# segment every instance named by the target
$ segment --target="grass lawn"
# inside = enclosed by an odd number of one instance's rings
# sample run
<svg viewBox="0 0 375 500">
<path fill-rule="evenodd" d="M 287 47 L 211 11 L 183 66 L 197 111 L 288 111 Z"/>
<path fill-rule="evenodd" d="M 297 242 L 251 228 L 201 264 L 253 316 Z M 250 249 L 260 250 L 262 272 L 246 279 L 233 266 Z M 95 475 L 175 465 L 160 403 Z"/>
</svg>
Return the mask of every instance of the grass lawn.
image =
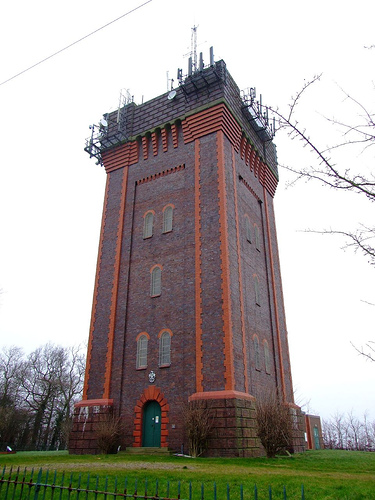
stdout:
<svg viewBox="0 0 375 500">
<path fill-rule="evenodd" d="M 71 477 L 75 486 L 80 478 L 81 484 L 86 486 L 88 479 L 91 488 L 98 478 L 100 486 L 108 482 L 108 492 L 114 486 L 115 476 L 119 490 L 126 484 L 129 492 L 133 493 L 136 485 L 140 495 L 144 493 L 146 481 L 149 494 L 154 494 L 158 482 L 158 496 L 166 496 L 169 481 L 169 495 L 177 497 L 179 481 L 181 486 L 181 498 L 189 498 L 189 481 L 195 498 L 201 498 L 202 484 L 204 482 L 204 497 L 208 500 L 213 498 L 214 483 L 216 483 L 217 499 L 226 499 L 228 483 L 230 487 L 230 499 L 240 499 L 240 485 L 243 484 L 244 498 L 250 499 L 254 498 L 254 486 L 257 486 L 259 500 L 269 498 L 269 484 L 272 488 L 272 499 L 283 498 L 283 488 L 285 484 L 288 499 L 301 498 L 301 487 L 303 483 L 306 499 L 375 499 L 375 453 L 356 452 L 332 450 L 322 450 L 273 459 L 260 458 L 248 459 L 218 459 L 200 458 L 196 459 L 168 456 L 109 455 L 83 456 L 69 455 L 65 452 L 22 452 L 12 455 L 0 455 L 1 470 L 5 467 L 22 468 L 50 471 L 49 482 L 51 482 L 52 471 L 58 470 L 58 481 L 64 471 L 66 479 Z"/>
</svg>

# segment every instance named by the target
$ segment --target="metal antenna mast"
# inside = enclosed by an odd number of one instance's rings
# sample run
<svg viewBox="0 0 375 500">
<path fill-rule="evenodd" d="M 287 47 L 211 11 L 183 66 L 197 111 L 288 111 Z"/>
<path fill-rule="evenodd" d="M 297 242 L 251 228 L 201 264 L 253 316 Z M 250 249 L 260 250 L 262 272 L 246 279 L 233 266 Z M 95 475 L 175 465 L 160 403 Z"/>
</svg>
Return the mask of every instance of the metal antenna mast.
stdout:
<svg viewBox="0 0 375 500">
<path fill-rule="evenodd" d="M 191 39 L 191 49 L 192 67 L 193 73 L 198 70 L 197 69 L 197 30 L 198 26 L 193 25 L 195 26 L 192 28 Z"/>
</svg>

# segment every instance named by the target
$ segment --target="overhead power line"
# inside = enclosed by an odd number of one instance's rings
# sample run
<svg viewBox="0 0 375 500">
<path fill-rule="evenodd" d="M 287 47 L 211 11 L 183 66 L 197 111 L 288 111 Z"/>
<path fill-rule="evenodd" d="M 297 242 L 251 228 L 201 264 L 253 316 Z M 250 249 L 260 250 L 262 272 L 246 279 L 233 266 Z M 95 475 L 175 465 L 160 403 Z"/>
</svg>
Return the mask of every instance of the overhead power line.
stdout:
<svg viewBox="0 0 375 500">
<path fill-rule="evenodd" d="M 138 6 L 115 19 L 97 29 L 63 48 L 43 59 L 29 67 L 0 83 L 0 86 L 12 80 L 28 71 L 52 58 L 73 46 L 77 44 L 91 36 L 107 27 L 121 19 L 138 10 L 152 1 L 153 0 L 148 0 Z"/>
</svg>

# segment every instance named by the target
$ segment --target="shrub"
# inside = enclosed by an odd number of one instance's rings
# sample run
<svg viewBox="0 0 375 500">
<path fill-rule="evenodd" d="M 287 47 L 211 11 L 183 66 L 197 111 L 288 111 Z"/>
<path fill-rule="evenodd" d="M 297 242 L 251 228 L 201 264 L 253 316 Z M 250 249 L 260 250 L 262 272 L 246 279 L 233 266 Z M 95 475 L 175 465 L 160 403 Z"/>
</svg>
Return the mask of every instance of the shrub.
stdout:
<svg viewBox="0 0 375 500">
<path fill-rule="evenodd" d="M 206 450 L 208 438 L 212 427 L 213 420 L 209 408 L 206 401 L 193 401 L 186 406 L 185 413 L 185 428 L 189 444 L 189 452 L 192 457 L 198 457 Z"/>
<path fill-rule="evenodd" d="M 104 454 L 116 453 L 117 450 L 120 443 L 120 439 L 122 426 L 120 417 L 117 417 L 109 413 L 104 420 L 98 422 L 96 429 L 97 443 L 99 450 Z"/>
<path fill-rule="evenodd" d="M 274 458 L 276 455 L 286 451 L 290 446 L 292 442 L 292 421 L 289 407 L 281 402 L 276 393 L 270 393 L 257 399 L 256 406 L 257 434 L 266 452 L 268 458 Z"/>
</svg>

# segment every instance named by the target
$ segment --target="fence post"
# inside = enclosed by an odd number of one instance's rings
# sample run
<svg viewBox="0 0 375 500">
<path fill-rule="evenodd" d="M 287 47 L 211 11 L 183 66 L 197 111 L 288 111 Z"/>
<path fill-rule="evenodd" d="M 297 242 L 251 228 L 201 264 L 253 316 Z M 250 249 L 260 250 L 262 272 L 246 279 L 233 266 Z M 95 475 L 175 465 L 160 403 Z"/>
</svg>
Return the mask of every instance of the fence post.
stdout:
<svg viewBox="0 0 375 500">
<path fill-rule="evenodd" d="M 108 499 L 107 498 L 108 486 L 108 477 L 107 475 L 105 479 L 104 494 L 104 500 Z"/>
<path fill-rule="evenodd" d="M 258 493 L 257 486 L 255 483 L 254 488 L 254 500 L 257 500 L 258 498 Z"/>
<path fill-rule="evenodd" d="M 126 499 L 127 495 L 127 487 L 128 479 L 129 478 L 125 477 L 124 488 L 123 493 L 123 495 Z"/>
<path fill-rule="evenodd" d="M 88 492 L 90 484 L 90 473 L 88 473 L 86 485 L 86 500 L 87 500 L 88 496 Z"/>
<path fill-rule="evenodd" d="M 39 493 L 41 486 L 42 468 L 40 468 L 38 473 L 36 485 L 35 483 L 34 498 L 34 500 L 37 500 L 38 498 Z"/>
<path fill-rule="evenodd" d="M 22 495 L 25 482 L 26 478 L 27 470 L 25 466 L 22 479 L 21 484 L 20 498 L 22 498 Z"/>
<path fill-rule="evenodd" d="M 95 489 L 95 500 L 97 499 L 98 489 L 99 482 L 99 478 L 97 474 L 96 478 Z"/>
<path fill-rule="evenodd" d="M 62 495 L 64 486 L 65 474 L 65 472 L 63 471 L 61 480 L 60 493 L 59 498 L 60 500 L 62 499 Z"/>
<path fill-rule="evenodd" d="M 7 499 L 10 483 L 12 471 L 12 466 L 9 472 L 9 475 L 6 487 L 5 494 L 5 499 Z M 4 473 L 5 471 L 5 466 L 3 471 Z"/>
<path fill-rule="evenodd" d="M 79 496 L 81 492 L 81 478 L 82 476 L 80 472 L 78 479 L 78 482 L 76 490 L 77 494 L 76 499 L 78 500 Z"/>
<path fill-rule="evenodd" d="M 18 481 L 19 471 L 20 467 L 18 467 L 16 471 L 16 476 L 14 480 L 13 481 L 13 489 L 12 500 L 15 496 L 16 489 L 18 486 Z"/>
<path fill-rule="evenodd" d="M 269 487 L 269 500 L 272 500 L 272 489 L 270 484 Z"/>
<path fill-rule="evenodd" d="M 73 473 L 71 473 L 70 476 L 68 490 L 68 499 L 70 499 L 71 493 L 73 490 L 72 484 L 73 482 Z"/>
<path fill-rule="evenodd" d="M 47 488 L 48 486 L 49 468 L 48 470 L 47 468 L 46 475 L 44 483 L 44 488 L 42 500 L 45 500 Z"/>
<path fill-rule="evenodd" d="M 305 500 L 304 490 L 304 486 L 302 483 L 301 488 L 301 500 Z"/>
</svg>

